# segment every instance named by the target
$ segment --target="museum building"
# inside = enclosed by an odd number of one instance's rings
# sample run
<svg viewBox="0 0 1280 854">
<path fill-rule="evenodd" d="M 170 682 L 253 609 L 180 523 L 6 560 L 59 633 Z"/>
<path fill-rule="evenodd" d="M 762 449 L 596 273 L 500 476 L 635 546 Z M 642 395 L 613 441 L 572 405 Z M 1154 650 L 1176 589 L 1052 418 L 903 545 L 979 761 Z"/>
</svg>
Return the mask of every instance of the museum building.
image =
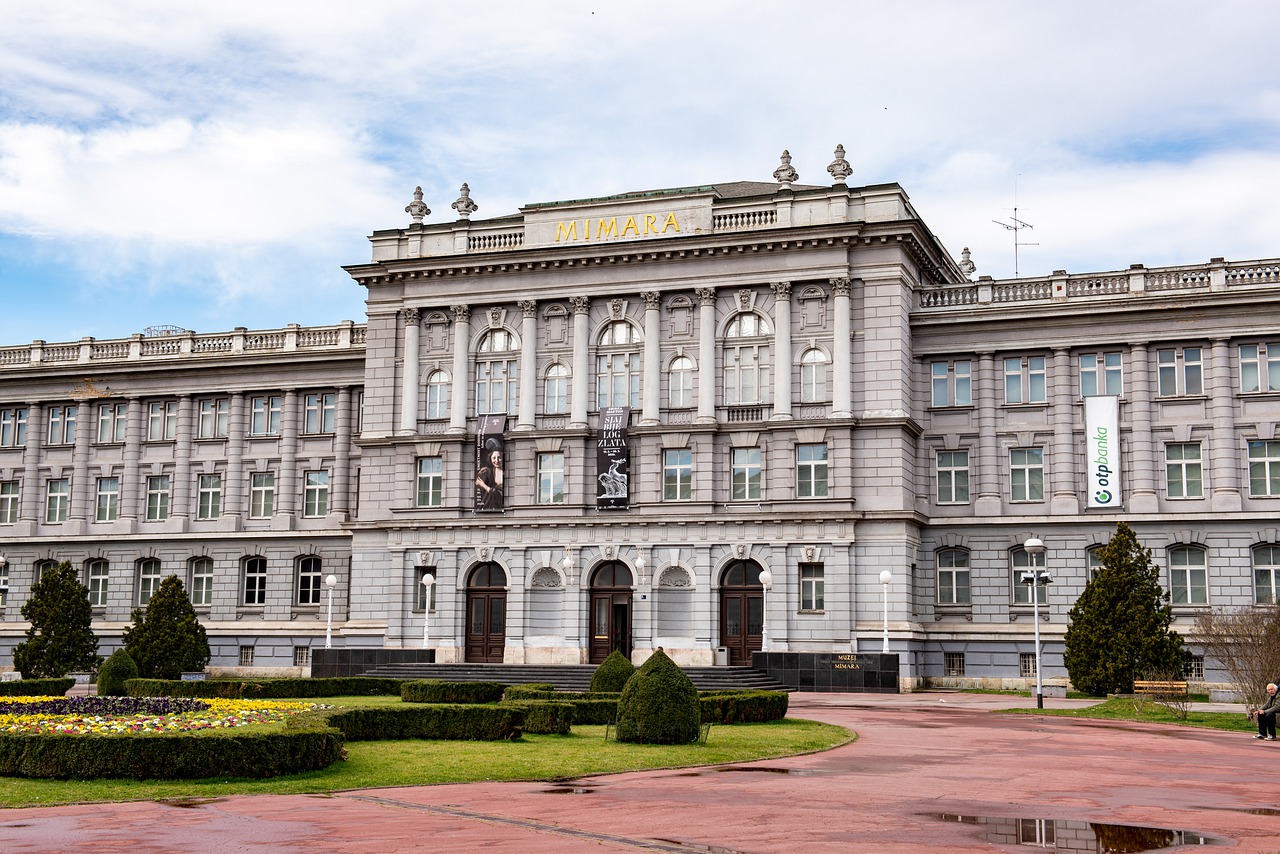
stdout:
<svg viewBox="0 0 1280 854">
<path fill-rule="evenodd" d="M 433 649 L 438 662 L 590 663 L 619 648 L 638 662 L 660 645 L 681 664 L 749 663 L 752 651 L 879 652 L 886 638 L 906 684 L 1019 684 L 1035 676 L 1034 616 L 1045 646 L 1043 677 L 1063 682 L 1062 641 L 1070 611 L 1118 521 L 1130 523 L 1159 564 L 1176 613 L 1174 626 L 1195 648 L 1195 616 L 1206 608 L 1274 601 L 1280 560 L 1280 261 L 1230 261 L 993 281 L 941 246 L 898 185 L 849 186 L 851 169 L 838 148 L 826 185 L 801 184 L 787 154 L 771 182 L 746 181 L 526 205 L 516 215 L 480 220 L 466 184 L 446 221 L 434 222 L 419 190 L 407 208 L 410 224 L 372 233 L 372 260 L 345 268 L 367 294 L 367 323 L 206 334 L 165 328 L 123 339 L 0 346 L 0 667 L 27 627 L 18 611 L 43 567 L 66 560 L 82 571 L 105 654 L 166 575 L 182 577 L 214 647 L 213 668 L 269 674 L 308 666 L 313 648 Z M 1215 680 L 1214 663 L 1195 658 L 1191 678 Z M 1022 584 L 1027 569 L 1046 570 L 1052 585 Z"/>
</svg>

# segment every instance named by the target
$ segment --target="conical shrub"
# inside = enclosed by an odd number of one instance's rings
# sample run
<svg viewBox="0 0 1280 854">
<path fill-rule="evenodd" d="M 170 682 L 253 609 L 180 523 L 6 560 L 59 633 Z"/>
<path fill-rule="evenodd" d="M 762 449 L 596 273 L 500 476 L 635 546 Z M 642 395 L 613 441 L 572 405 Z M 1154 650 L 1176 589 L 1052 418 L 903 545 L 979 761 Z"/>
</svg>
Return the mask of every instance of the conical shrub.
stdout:
<svg viewBox="0 0 1280 854">
<path fill-rule="evenodd" d="M 620 652 L 615 650 L 595 669 L 590 684 L 590 692 L 621 692 L 628 681 L 636 671 L 635 666 Z"/>
<path fill-rule="evenodd" d="M 137 665 L 125 649 L 121 648 L 113 652 L 99 670 L 97 680 L 97 692 L 99 696 L 127 696 L 126 685 L 127 680 L 139 678 L 139 671 Z"/>
<path fill-rule="evenodd" d="M 664 744 L 683 744 L 696 742 L 700 736 L 701 712 L 698 693 L 689 677 L 661 651 L 656 652 L 638 669 L 625 685 L 618 705 L 617 740 L 621 742 Z"/>
</svg>

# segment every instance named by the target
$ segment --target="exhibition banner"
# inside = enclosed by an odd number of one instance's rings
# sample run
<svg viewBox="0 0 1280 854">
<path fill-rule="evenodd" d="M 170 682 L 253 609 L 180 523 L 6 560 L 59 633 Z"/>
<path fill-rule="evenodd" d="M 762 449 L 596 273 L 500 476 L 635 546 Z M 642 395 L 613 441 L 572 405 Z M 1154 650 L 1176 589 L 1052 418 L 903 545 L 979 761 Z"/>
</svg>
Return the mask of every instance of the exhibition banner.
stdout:
<svg viewBox="0 0 1280 854">
<path fill-rule="evenodd" d="M 1088 508 L 1113 508 L 1122 506 L 1119 428 L 1119 398 L 1115 396 L 1085 397 L 1086 460 Z"/>
<path fill-rule="evenodd" d="M 474 512 L 504 512 L 505 454 L 505 442 L 504 435 L 507 418 L 506 414 L 481 416 L 477 427 L 476 442 L 476 464 Z"/>
<path fill-rule="evenodd" d="M 630 407 L 610 407 L 602 410 L 600 427 L 597 440 L 597 467 L 600 490 L 597 496 L 597 510 L 626 510 L 629 506 L 629 449 L 627 443 L 627 429 L 630 411 Z"/>
</svg>

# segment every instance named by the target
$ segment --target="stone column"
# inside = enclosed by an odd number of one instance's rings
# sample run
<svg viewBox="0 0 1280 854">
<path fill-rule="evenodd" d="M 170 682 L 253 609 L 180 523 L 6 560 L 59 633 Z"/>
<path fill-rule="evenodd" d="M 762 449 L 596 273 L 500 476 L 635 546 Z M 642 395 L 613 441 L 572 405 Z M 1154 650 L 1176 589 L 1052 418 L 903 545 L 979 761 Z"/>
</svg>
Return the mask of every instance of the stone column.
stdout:
<svg viewBox="0 0 1280 854">
<path fill-rule="evenodd" d="M 1076 515 L 1080 512 L 1078 486 L 1074 474 L 1074 464 L 1077 448 L 1074 438 L 1074 426 L 1076 414 L 1074 374 L 1069 349 L 1055 349 L 1052 358 L 1051 387 L 1052 406 L 1050 416 L 1053 427 L 1053 445 L 1045 461 L 1050 467 L 1051 500 L 1050 513 L 1056 515 Z"/>
<path fill-rule="evenodd" d="M 833 417 L 852 418 L 852 378 L 851 279 L 847 277 L 837 277 L 830 280 L 834 295 L 833 385 Z"/>
<path fill-rule="evenodd" d="M 589 369 L 589 299 L 585 297 L 571 297 L 570 302 L 574 311 L 573 324 L 573 344 L 570 404 L 570 428 L 585 428 L 587 424 Z"/>
<path fill-rule="evenodd" d="M 453 326 L 453 355 L 452 380 L 450 403 L 450 420 L 448 432 L 456 435 L 465 434 L 468 397 L 470 389 L 468 371 L 468 360 L 470 309 L 468 305 L 456 305 L 451 307 L 454 319 Z"/>
<path fill-rule="evenodd" d="M 404 344 L 399 427 L 397 432 L 402 435 L 416 435 L 419 404 L 420 374 L 419 352 L 420 348 L 420 313 L 418 308 L 405 308 L 402 313 L 404 328 Z"/>
<path fill-rule="evenodd" d="M 774 282 L 772 286 L 774 297 L 775 349 L 774 394 L 772 420 L 790 420 L 792 416 L 792 367 L 793 363 L 791 330 L 791 282 Z"/>
<path fill-rule="evenodd" d="M 970 485 L 975 495 L 974 510 L 976 516 L 990 518 L 1000 516 L 1003 504 L 1000 489 L 1000 467 L 999 446 L 996 434 L 996 406 L 1001 384 L 996 379 L 1003 374 L 997 371 L 993 352 L 979 352 L 979 367 L 975 393 L 978 406 L 979 442 L 976 471 L 976 483 Z"/>
<path fill-rule="evenodd" d="M 241 515 L 244 511 L 245 488 L 243 464 L 245 445 L 247 414 L 246 396 L 242 391 L 232 395 L 228 431 L 226 468 L 223 474 L 221 505 L 221 516 L 234 520 L 234 527 L 238 528 Z"/>
<path fill-rule="evenodd" d="M 334 443 L 334 467 L 331 479 L 331 489 L 329 505 L 329 513 L 345 520 L 350 506 L 350 467 L 352 432 L 354 418 L 352 410 L 352 395 L 350 387 L 342 386 L 338 390 Z"/>
<path fill-rule="evenodd" d="M 1131 363 L 1129 405 L 1131 421 L 1130 451 L 1132 459 L 1129 469 L 1132 479 L 1128 505 L 1129 511 L 1137 513 L 1154 513 L 1158 511 L 1158 501 L 1154 476 L 1156 462 L 1154 458 L 1151 428 L 1151 384 L 1149 370 L 1148 348 L 1145 342 L 1131 344 L 1130 357 Z"/>
<path fill-rule="evenodd" d="M 1211 481 L 1212 487 L 1211 508 L 1214 513 L 1242 511 L 1241 485 L 1238 467 L 1246 451 L 1236 431 L 1233 375 L 1230 350 L 1227 339 L 1214 339 L 1211 343 L 1211 362 L 1209 366 L 1211 400 L 1209 406 L 1212 423 L 1211 442 Z"/>
<path fill-rule="evenodd" d="M 195 416 L 192 395 L 179 396 L 178 409 L 178 417 L 175 447 L 175 464 L 171 488 L 170 513 L 171 517 L 188 518 L 191 490 L 191 463 Z"/>
<path fill-rule="evenodd" d="M 281 433 L 279 444 L 281 459 L 275 487 L 275 505 L 273 518 L 283 520 L 286 529 L 296 512 L 300 480 L 297 473 L 297 456 L 299 440 L 299 425 L 301 418 L 300 398 L 296 389 L 290 389 L 285 392 L 281 422 Z"/>
<path fill-rule="evenodd" d="M 84 401 L 78 401 L 76 405 L 76 419 L 73 455 L 73 470 L 69 511 L 69 523 L 82 526 L 77 529 L 83 531 L 84 522 L 95 519 L 95 503 L 96 485 L 94 479 L 89 478 L 89 462 L 94 420 Z"/>
<path fill-rule="evenodd" d="M 645 303 L 644 326 L 642 396 L 642 412 L 640 425 L 655 425 L 660 423 L 660 393 L 661 377 L 660 354 L 660 294 L 654 290 L 640 293 Z"/>
<path fill-rule="evenodd" d="M 715 336 L 716 332 L 715 324 L 716 294 L 715 288 L 698 288 L 696 292 L 699 299 L 699 361 L 697 374 L 698 392 L 697 399 L 698 403 L 696 421 L 700 423 L 716 423 L 715 399 L 717 387 Z"/>
<path fill-rule="evenodd" d="M 522 317 L 520 365 L 520 373 L 518 391 L 518 412 L 515 430 L 520 431 L 534 430 L 536 423 L 537 340 L 536 301 L 528 300 L 518 302 Z"/>
<path fill-rule="evenodd" d="M 123 451 L 123 476 L 121 487 L 120 505 L 122 518 L 136 519 L 140 515 L 137 503 L 133 500 L 140 486 L 140 467 L 141 441 L 146 428 L 146 422 L 141 400 L 135 396 L 127 399 L 126 433 Z M 171 501 L 171 510 L 175 503 Z"/>
<path fill-rule="evenodd" d="M 23 484 L 20 502 L 20 520 L 26 522 L 42 522 L 44 518 L 42 500 L 46 486 L 40 475 L 40 467 L 45 427 L 44 410 L 40 403 L 27 403 L 27 430 L 23 458 L 24 467 Z"/>
</svg>

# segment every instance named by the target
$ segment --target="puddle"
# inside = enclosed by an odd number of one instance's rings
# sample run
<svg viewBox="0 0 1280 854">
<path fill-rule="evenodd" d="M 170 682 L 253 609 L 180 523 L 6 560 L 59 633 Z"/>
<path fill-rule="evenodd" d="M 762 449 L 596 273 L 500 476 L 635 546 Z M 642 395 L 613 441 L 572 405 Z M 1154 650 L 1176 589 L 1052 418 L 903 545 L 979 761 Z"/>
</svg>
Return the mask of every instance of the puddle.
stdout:
<svg viewBox="0 0 1280 854">
<path fill-rule="evenodd" d="M 1230 845 L 1234 840 L 1185 830 L 1054 819 L 989 817 L 934 813 L 926 816 L 940 820 L 975 825 L 984 828 L 983 839 L 989 843 L 1001 845 L 1031 845 L 1047 851 L 1096 851 L 1105 854 L 1135 854 L 1186 845 Z"/>
<path fill-rule="evenodd" d="M 539 790 L 539 793 L 552 794 L 588 794 L 594 792 L 594 788 L 590 787 L 576 786 L 560 786 Z"/>
<path fill-rule="evenodd" d="M 767 773 L 806 777 L 811 776 L 820 776 L 832 773 L 815 769 L 801 769 L 770 767 L 717 767 L 710 770 L 717 773 Z"/>
<path fill-rule="evenodd" d="M 1280 808 L 1241 808 L 1213 806 L 1202 806 L 1197 809 L 1216 810 L 1238 812 L 1252 815 L 1273 816 L 1280 816 Z"/>
<path fill-rule="evenodd" d="M 219 798 L 169 798 L 156 801 L 162 805 L 177 808 L 188 809 L 192 809 L 219 802 L 223 799 Z"/>
</svg>

